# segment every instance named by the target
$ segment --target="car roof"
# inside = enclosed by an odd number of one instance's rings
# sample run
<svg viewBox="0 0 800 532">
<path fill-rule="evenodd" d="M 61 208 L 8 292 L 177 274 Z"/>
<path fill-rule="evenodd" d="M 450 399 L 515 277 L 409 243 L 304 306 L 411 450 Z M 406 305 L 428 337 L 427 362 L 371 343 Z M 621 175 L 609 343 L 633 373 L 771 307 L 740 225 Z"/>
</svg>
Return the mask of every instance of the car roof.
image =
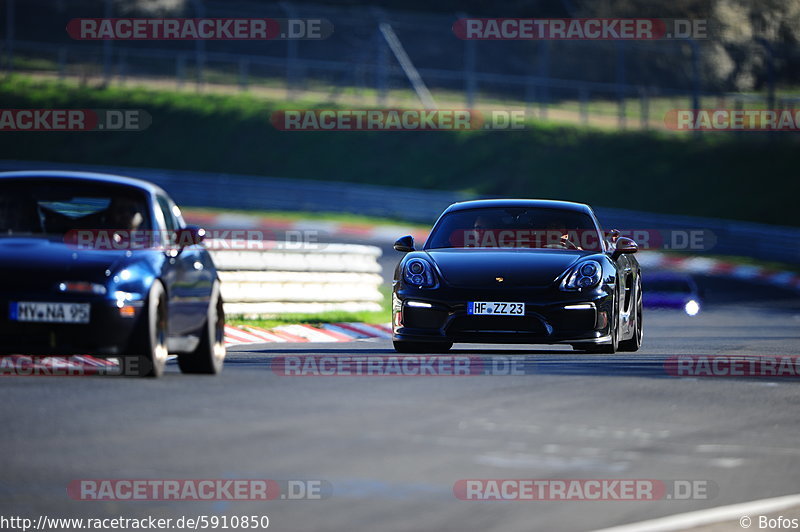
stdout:
<svg viewBox="0 0 800 532">
<path fill-rule="evenodd" d="M 534 199 L 482 199 L 480 200 L 472 200 L 454 203 L 447 208 L 444 213 L 464 210 L 486 208 L 511 208 L 518 207 L 559 209 L 581 212 L 591 215 L 592 211 L 588 205 L 574 202 L 556 200 Z"/>
<path fill-rule="evenodd" d="M 160 187 L 151 182 L 140 179 L 110 174 L 90 172 L 85 172 L 54 170 L 27 170 L 23 171 L 0 172 L 0 179 L 57 179 L 83 181 L 91 181 L 106 184 L 112 184 L 132 187 L 141 189 L 150 193 L 154 193 L 166 194 L 164 190 Z"/>
</svg>

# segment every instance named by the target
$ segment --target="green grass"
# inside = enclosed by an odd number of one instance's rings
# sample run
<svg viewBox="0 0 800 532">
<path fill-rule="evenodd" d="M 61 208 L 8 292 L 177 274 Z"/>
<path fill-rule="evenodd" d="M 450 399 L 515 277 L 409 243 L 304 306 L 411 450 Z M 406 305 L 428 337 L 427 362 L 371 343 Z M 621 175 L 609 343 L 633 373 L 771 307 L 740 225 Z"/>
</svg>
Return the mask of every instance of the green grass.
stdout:
<svg viewBox="0 0 800 532">
<path fill-rule="evenodd" d="M 625 97 L 621 100 L 612 95 L 599 98 L 594 94 L 592 99 L 584 104 L 576 98 L 552 98 L 546 106 L 549 114 L 547 120 L 556 123 L 582 123 L 581 110 L 585 108 L 589 114 L 589 125 L 606 129 L 617 129 L 621 101 L 627 128 L 641 128 L 642 102 L 641 97 Z M 299 97 L 309 103 L 342 104 L 377 105 L 382 95 L 377 89 L 367 86 L 332 86 L 324 81 L 311 78 L 305 80 Z M 539 116 L 540 102 L 522 100 L 519 96 L 493 92 L 483 89 L 475 94 L 475 104 L 478 109 L 503 108 L 527 109 L 534 115 Z M 691 107 L 691 96 L 677 97 L 650 96 L 647 101 L 648 128 L 663 129 L 663 117 L 670 109 Z M 242 79 L 239 75 L 237 65 L 231 64 L 224 69 L 207 65 L 203 74 L 206 90 L 241 90 Z M 16 55 L 14 59 L 15 67 L 19 72 L 56 72 L 59 64 L 49 58 L 28 54 L 24 56 Z M 285 78 L 250 73 L 246 80 L 247 90 L 277 90 L 287 94 L 289 89 Z M 430 86 L 430 92 L 442 108 L 463 108 L 466 104 L 466 94 L 462 91 Z M 410 87 L 388 89 L 384 95 L 389 106 L 404 107 L 419 107 L 419 98 Z M 101 68 L 95 63 L 71 63 L 67 76 L 93 75 L 96 79 L 102 76 Z M 126 83 L 146 83 L 154 77 L 177 86 L 171 61 L 162 72 L 144 79 L 126 78 Z M 190 64 L 186 70 L 182 91 L 195 91 L 197 71 Z M 742 97 L 756 97 L 747 103 L 752 109 L 767 105 L 767 94 L 763 92 L 742 93 Z M 721 105 L 719 97 L 700 99 L 700 107 L 734 106 L 734 98 L 728 98 Z M 778 97 L 796 97 L 799 89 L 789 86 L 781 89 Z M 150 71 L 154 69 L 154 64 L 147 64 Z M 115 77 L 111 83 L 120 82 Z"/>
<path fill-rule="evenodd" d="M 383 311 L 366 312 L 341 312 L 334 311 L 325 313 L 311 314 L 285 314 L 271 318 L 253 319 L 246 319 L 239 316 L 233 316 L 227 319 L 227 323 L 233 325 L 242 325 L 259 327 L 269 329 L 283 325 L 294 324 L 301 324 L 320 325 L 326 323 L 351 322 L 356 322 L 378 324 L 383 324 L 391 322 L 391 313 Z"/>
<path fill-rule="evenodd" d="M 154 123 L 143 132 L 2 132 L 0 158 L 235 173 L 474 192 L 480 195 L 566 199 L 601 206 L 662 213 L 739 219 L 799 227 L 795 198 L 800 197 L 800 180 L 795 179 L 798 144 L 797 134 L 779 133 L 774 135 L 709 133 L 701 136 L 639 131 L 609 131 L 528 121 L 526 129 L 516 131 L 418 132 L 282 132 L 268 123 L 271 111 L 289 108 L 333 107 L 330 103 L 310 100 L 300 101 L 266 100 L 247 93 L 209 94 L 112 86 L 102 89 L 15 76 L 0 82 L 0 94 L 6 108 L 140 108 L 149 111 Z"/>
<path fill-rule="evenodd" d="M 283 325 L 300 323 L 314 325 L 320 325 L 326 323 L 349 322 L 356 322 L 378 324 L 383 324 L 391 322 L 391 287 L 382 284 L 379 289 L 383 297 L 381 311 L 366 311 L 354 312 L 334 311 L 319 313 L 291 313 L 253 319 L 235 315 L 227 316 L 227 323 L 233 325 L 246 325 L 270 329 Z"/>
</svg>

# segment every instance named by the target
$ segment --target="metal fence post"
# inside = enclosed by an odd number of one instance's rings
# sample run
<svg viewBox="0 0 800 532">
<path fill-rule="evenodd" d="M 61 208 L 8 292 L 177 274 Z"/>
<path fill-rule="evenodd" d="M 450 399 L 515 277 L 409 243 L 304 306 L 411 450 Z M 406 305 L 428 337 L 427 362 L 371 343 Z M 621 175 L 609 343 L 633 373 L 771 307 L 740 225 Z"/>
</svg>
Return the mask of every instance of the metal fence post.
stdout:
<svg viewBox="0 0 800 532">
<path fill-rule="evenodd" d="M 58 50 L 58 76 L 60 80 L 65 79 L 66 75 L 67 52 L 67 48 L 62 46 Z"/>
<path fill-rule="evenodd" d="M 105 39 L 103 42 L 103 72 L 104 84 L 110 84 L 112 75 L 112 39 Z M 104 9 L 104 17 L 110 20 L 113 16 L 113 0 L 105 0 Z"/>
<path fill-rule="evenodd" d="M 649 96 L 647 88 L 642 87 L 640 90 L 640 101 L 641 105 L 640 112 L 640 119 L 641 127 L 644 131 L 649 129 Z"/>
<path fill-rule="evenodd" d="M 126 81 L 127 71 L 127 53 L 124 49 L 119 52 L 119 60 L 117 69 L 118 73 L 118 77 L 120 85 L 124 85 Z"/>
<path fill-rule="evenodd" d="M 180 89 L 183 87 L 186 77 L 186 59 L 185 54 L 181 53 L 176 56 L 176 76 L 177 88 Z"/>
<path fill-rule="evenodd" d="M 540 42 L 539 54 L 540 64 L 539 75 L 543 82 L 539 91 L 539 101 L 540 107 L 539 118 L 543 120 L 547 119 L 547 103 L 549 99 L 549 81 L 550 59 L 550 43 L 546 39 Z"/>
<path fill-rule="evenodd" d="M 8 75 L 12 74 L 14 69 L 14 55 L 13 51 L 14 47 L 15 5 L 15 0 L 6 0 L 6 69 Z"/>
<path fill-rule="evenodd" d="M 700 83 L 699 60 L 699 48 L 696 42 L 691 38 L 687 38 L 686 40 L 690 46 L 692 57 L 691 56 L 692 70 L 692 108 L 696 114 L 700 108 Z M 701 133 L 700 129 L 695 129 L 693 134 L 698 137 Z"/>
<path fill-rule="evenodd" d="M 202 91 L 205 81 L 205 40 L 197 38 L 195 42 L 196 44 L 196 75 L 197 89 Z M 194 6 L 195 14 L 196 18 L 205 18 L 205 7 L 202 0 L 191 0 Z"/>
<path fill-rule="evenodd" d="M 467 38 L 464 42 L 464 83 L 466 94 L 466 104 L 469 109 L 474 108 L 477 89 L 477 81 L 475 73 L 476 63 L 476 41 Z M 457 13 L 458 18 L 468 18 L 467 13 Z"/>
<path fill-rule="evenodd" d="M 525 110 L 526 118 L 530 117 L 532 113 L 533 105 L 536 99 L 536 86 L 534 82 L 534 78 L 530 76 L 526 78 L 524 99 L 525 101 Z"/>
<path fill-rule="evenodd" d="M 249 82 L 249 62 L 247 58 L 240 58 L 238 63 L 239 69 L 239 82 L 240 90 L 247 91 Z"/>
<path fill-rule="evenodd" d="M 581 120 L 582 124 L 587 125 L 589 121 L 588 102 L 588 90 L 584 87 L 579 88 L 579 100 L 580 112 Z"/>
<path fill-rule="evenodd" d="M 287 36 L 286 44 L 287 44 L 286 70 L 287 86 L 287 99 L 292 100 L 295 98 L 297 83 L 297 41 L 289 36 Z M 296 13 L 294 7 L 288 2 L 283 1 L 278 3 L 290 19 L 296 18 Z"/>
<path fill-rule="evenodd" d="M 625 100 L 627 92 L 625 57 L 625 49 L 623 41 L 615 41 L 616 55 L 616 86 L 618 102 L 618 121 L 620 129 L 624 129 L 626 125 L 626 104 Z"/>
<path fill-rule="evenodd" d="M 740 98 L 736 98 L 734 102 L 734 109 L 737 111 L 741 111 L 743 108 L 743 103 L 741 99 Z M 740 136 L 744 133 L 743 130 L 737 130 L 734 135 Z"/>
<path fill-rule="evenodd" d="M 765 38 L 759 37 L 754 40 L 757 42 L 765 49 L 767 58 L 768 93 L 767 108 L 774 111 L 775 101 L 775 83 L 774 60 L 774 50 L 770 43 Z"/>
<path fill-rule="evenodd" d="M 375 37 L 377 41 L 377 52 L 378 56 L 377 63 L 377 73 L 378 106 L 383 107 L 387 106 L 389 78 L 388 53 L 387 46 L 383 39 L 377 31 Z"/>
</svg>

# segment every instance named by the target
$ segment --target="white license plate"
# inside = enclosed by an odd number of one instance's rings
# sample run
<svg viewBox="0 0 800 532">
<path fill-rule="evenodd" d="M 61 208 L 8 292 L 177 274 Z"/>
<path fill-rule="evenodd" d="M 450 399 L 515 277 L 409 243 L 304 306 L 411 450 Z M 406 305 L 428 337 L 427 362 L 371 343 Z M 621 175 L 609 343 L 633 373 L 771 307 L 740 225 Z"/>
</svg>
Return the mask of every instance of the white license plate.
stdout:
<svg viewBox="0 0 800 532">
<path fill-rule="evenodd" d="M 10 317 L 12 321 L 29 322 L 66 323 L 89 323 L 90 317 L 90 303 L 66 303 L 44 302 L 12 302 L 10 306 Z"/>
<path fill-rule="evenodd" d="M 473 315 L 492 315 L 515 316 L 525 316 L 525 303 L 503 302 L 468 302 L 468 314 Z"/>
</svg>

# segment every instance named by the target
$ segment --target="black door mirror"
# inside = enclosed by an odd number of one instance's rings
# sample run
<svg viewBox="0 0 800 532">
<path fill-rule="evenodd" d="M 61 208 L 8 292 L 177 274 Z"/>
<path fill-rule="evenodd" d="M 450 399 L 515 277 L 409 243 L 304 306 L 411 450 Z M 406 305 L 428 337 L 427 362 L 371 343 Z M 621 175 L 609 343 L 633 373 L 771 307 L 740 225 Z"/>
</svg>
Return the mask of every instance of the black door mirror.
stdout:
<svg viewBox="0 0 800 532">
<path fill-rule="evenodd" d="M 394 249 L 401 252 L 409 252 L 414 251 L 414 240 L 411 235 L 407 235 L 400 238 L 394 243 Z"/>
<path fill-rule="evenodd" d="M 612 258 L 616 260 L 620 255 L 625 254 L 632 254 L 638 252 L 638 245 L 632 239 L 625 237 L 617 237 L 615 249 L 613 253 Z"/>
<path fill-rule="evenodd" d="M 203 242 L 206 232 L 203 228 L 195 225 L 187 225 L 185 228 L 176 230 L 175 233 L 177 247 L 180 249 L 190 246 L 197 245 Z"/>
</svg>

